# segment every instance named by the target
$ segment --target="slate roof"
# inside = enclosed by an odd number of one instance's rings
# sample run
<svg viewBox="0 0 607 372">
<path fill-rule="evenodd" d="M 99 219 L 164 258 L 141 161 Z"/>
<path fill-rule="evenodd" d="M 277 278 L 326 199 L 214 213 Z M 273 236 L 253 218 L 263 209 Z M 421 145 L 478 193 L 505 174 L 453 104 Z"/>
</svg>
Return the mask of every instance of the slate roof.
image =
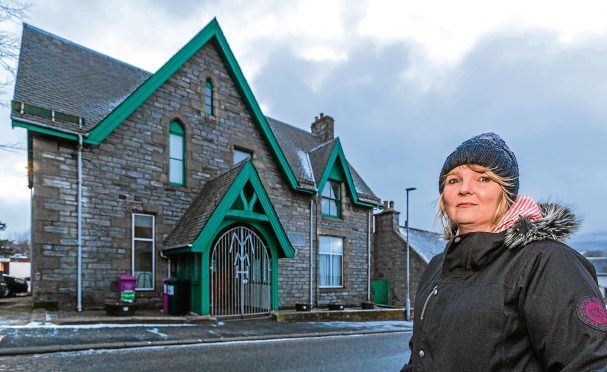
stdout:
<svg viewBox="0 0 607 372">
<path fill-rule="evenodd" d="M 16 101 L 85 118 L 84 132 L 95 126 L 151 75 L 150 73 L 24 23 L 18 69 L 15 86 L 14 99 Z M 46 120 L 38 117 L 29 117 L 13 111 L 14 116 L 37 121 L 61 129 L 78 132 L 78 124 Z"/>
<path fill-rule="evenodd" d="M 19 119 L 28 119 L 61 130 L 74 132 L 88 132 L 93 128 L 153 74 L 24 23 L 19 63 L 15 87 L 14 100 L 19 102 L 85 118 L 85 123 L 81 131 L 78 124 L 73 123 L 48 120 L 40 117 L 33 117 L 13 111 L 13 117 Z M 335 139 L 324 144 L 316 135 L 272 118 L 266 118 L 300 186 L 305 189 L 316 190 L 316 184 L 326 167 L 328 158 L 335 143 Z M 358 196 L 365 201 L 379 204 L 380 199 L 376 196 L 352 166 L 348 164 Z"/>
<path fill-rule="evenodd" d="M 312 167 L 314 176 L 316 181 L 320 180 L 325 169 L 327 165 L 330 156 L 335 147 L 336 141 L 335 139 L 314 147 L 309 152 L 310 163 Z"/>
<path fill-rule="evenodd" d="M 323 143 L 318 136 L 275 119 L 265 116 L 290 166 L 293 170 L 297 178 L 310 185 L 315 185 L 319 181 L 324 170 L 326 168 L 328 159 L 335 145 L 336 139 Z M 369 200 L 378 203 L 380 200 L 365 182 L 352 165 L 348 164 L 358 196 Z"/>
<path fill-rule="evenodd" d="M 428 262 L 435 256 L 443 252 L 447 243 L 442 234 L 414 228 L 409 228 L 409 243 L 412 248 L 419 253 L 424 261 Z M 406 241 L 406 229 L 403 227 L 399 227 L 399 231 L 404 240 Z"/>
<path fill-rule="evenodd" d="M 241 161 L 220 175 L 206 183 L 206 184 L 179 221 L 173 230 L 164 241 L 164 245 L 166 249 L 185 246 L 193 243 L 206 224 L 211 216 L 246 163 L 245 161 Z"/>
</svg>

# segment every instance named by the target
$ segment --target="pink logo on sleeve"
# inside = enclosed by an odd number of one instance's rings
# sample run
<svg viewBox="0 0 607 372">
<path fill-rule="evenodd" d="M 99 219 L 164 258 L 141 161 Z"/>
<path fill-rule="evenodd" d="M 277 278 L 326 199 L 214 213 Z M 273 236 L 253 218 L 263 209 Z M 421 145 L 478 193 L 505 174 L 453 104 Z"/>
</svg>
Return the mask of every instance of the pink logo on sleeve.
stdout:
<svg viewBox="0 0 607 372">
<path fill-rule="evenodd" d="M 596 329 L 607 331 L 607 312 L 605 306 L 601 300 L 595 297 L 586 297 L 578 300 L 577 305 L 577 314 L 579 319 L 584 323 Z"/>
</svg>

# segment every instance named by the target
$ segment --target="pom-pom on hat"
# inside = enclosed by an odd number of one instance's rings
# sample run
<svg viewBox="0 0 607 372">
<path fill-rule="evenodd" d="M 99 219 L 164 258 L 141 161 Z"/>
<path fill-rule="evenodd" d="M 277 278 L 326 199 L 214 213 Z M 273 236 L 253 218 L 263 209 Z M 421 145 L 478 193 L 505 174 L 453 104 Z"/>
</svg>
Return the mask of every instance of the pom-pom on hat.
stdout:
<svg viewBox="0 0 607 372">
<path fill-rule="evenodd" d="M 451 170 L 459 166 L 467 164 L 476 164 L 487 168 L 502 177 L 508 180 L 511 185 L 506 187 L 507 192 L 514 200 L 518 194 L 519 184 L 519 172 L 516 157 L 500 136 L 494 133 L 484 133 L 471 138 L 464 142 L 452 153 L 447 158 L 440 173 L 439 182 L 439 192 L 443 192 L 444 179 Z"/>
</svg>

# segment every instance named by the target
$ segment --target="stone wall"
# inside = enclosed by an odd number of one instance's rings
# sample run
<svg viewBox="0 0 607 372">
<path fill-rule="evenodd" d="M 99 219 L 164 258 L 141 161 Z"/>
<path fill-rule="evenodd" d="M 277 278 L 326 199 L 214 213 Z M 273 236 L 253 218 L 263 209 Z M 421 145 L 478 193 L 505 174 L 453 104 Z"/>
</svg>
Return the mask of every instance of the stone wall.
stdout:
<svg viewBox="0 0 607 372">
<path fill-rule="evenodd" d="M 35 302 L 45 302 L 64 303 L 75 302 L 74 296 L 76 292 L 77 252 L 77 161 L 74 143 L 59 141 L 38 135 L 33 135 L 32 140 L 34 173 L 38 176 L 33 178 L 32 219 L 32 249 L 33 253 L 31 270 L 32 278 L 32 294 Z"/>
<path fill-rule="evenodd" d="M 340 219 L 324 217 L 320 214 L 320 207 L 316 210 L 316 217 L 318 236 L 324 235 L 342 237 L 344 241 L 343 256 L 343 269 L 342 274 L 343 288 L 318 288 L 315 300 L 315 305 L 325 305 L 332 302 L 336 302 L 359 306 L 361 302 L 367 300 L 368 284 L 369 275 L 367 271 L 369 230 L 372 226 L 369 220 L 369 209 L 353 205 L 342 182 L 341 192 L 342 214 Z M 320 270 L 316 270 L 315 281 L 319 284 L 320 276 Z M 371 257 L 373 257 L 373 235 L 370 239 Z M 319 266 L 320 259 L 317 253 L 315 267 Z M 318 238 L 315 245 L 318 253 Z M 316 202 L 320 205 L 320 197 Z"/>
<path fill-rule="evenodd" d="M 375 215 L 375 250 L 373 267 L 374 269 L 374 279 L 384 279 L 388 280 L 390 287 L 389 297 L 390 305 L 404 307 L 406 296 L 406 241 L 398 231 L 400 213 L 392 208 L 387 206 L 384 211 Z M 417 285 L 427 264 L 410 246 L 410 292 L 411 306 L 415 307 L 415 295 L 417 291 Z"/>
<path fill-rule="evenodd" d="M 296 258 L 279 260 L 279 285 L 280 307 L 291 307 L 297 302 L 309 302 L 309 266 L 310 196 L 293 191 L 287 183 L 227 71 L 215 47 L 208 43 L 190 59 L 98 146 L 85 146 L 83 158 L 83 299 L 85 308 L 99 308 L 107 298 L 117 298 L 116 278 L 131 271 L 132 231 L 132 212 L 154 214 L 156 230 L 156 265 L 155 290 L 137 293 L 137 302 L 154 306 L 160 305 L 162 287 L 160 281 L 167 273 L 167 262 L 159 254 L 163 241 L 207 181 L 224 172 L 231 166 L 234 146 L 252 151 L 254 163 L 286 232 L 305 234 L 303 244 L 296 247 Z M 77 154 L 75 145 L 34 134 L 33 145 L 34 177 L 33 220 L 33 256 L 34 302 L 57 301 L 63 309 L 73 307 L 76 302 L 76 244 Z M 325 221 L 317 214 L 318 228 L 324 233 L 334 231 L 347 232 L 345 263 L 347 274 L 344 288 L 330 293 L 318 293 L 318 303 L 336 300 L 355 303 L 366 297 L 367 209 L 349 205 L 349 198 L 344 198 L 344 218 L 340 221 Z M 184 126 L 186 134 L 186 184 L 181 187 L 170 186 L 168 180 L 168 143 L 169 123 L 176 119 Z M 212 79 L 215 89 L 213 117 L 202 115 L 204 80 Z"/>
</svg>

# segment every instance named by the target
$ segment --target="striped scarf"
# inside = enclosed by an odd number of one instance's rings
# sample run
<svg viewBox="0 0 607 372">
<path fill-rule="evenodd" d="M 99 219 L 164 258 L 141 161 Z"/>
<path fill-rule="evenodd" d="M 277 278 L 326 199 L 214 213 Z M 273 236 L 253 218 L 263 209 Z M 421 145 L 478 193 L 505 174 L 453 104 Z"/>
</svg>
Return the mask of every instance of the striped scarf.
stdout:
<svg viewBox="0 0 607 372">
<path fill-rule="evenodd" d="M 518 221 L 520 217 L 523 217 L 530 221 L 537 221 L 543 218 L 541 211 L 538 206 L 530 197 L 519 195 L 516 200 L 509 209 L 502 217 L 492 232 L 496 233 L 501 232 L 510 228 Z"/>
</svg>

